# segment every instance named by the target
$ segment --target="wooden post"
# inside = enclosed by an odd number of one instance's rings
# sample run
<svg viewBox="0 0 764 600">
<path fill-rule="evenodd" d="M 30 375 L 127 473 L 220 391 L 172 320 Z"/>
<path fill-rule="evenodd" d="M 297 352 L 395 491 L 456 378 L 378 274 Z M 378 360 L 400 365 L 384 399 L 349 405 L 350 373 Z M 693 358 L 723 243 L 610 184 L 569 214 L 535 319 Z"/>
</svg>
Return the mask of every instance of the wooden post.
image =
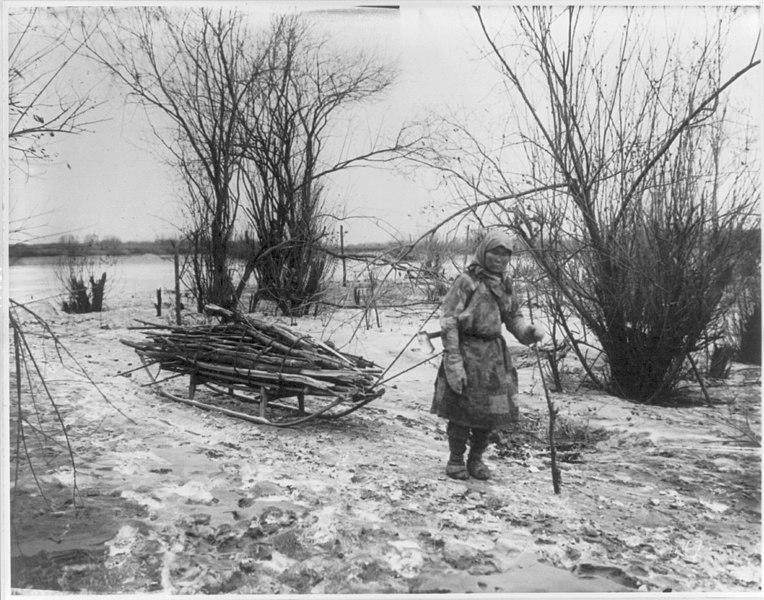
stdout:
<svg viewBox="0 0 764 600">
<path fill-rule="evenodd" d="M 181 326 L 181 306 L 180 283 L 179 254 L 176 246 L 174 256 L 174 278 L 175 300 L 176 300 L 175 304 L 176 324 Z"/>
<path fill-rule="evenodd" d="M 157 317 L 161 317 L 162 305 L 162 292 L 161 288 L 160 288 L 156 290 L 156 301 L 155 305 L 157 316 Z"/>
<path fill-rule="evenodd" d="M 346 270 L 346 262 L 344 250 L 344 229 L 343 225 L 340 225 L 340 236 L 341 254 L 343 277 L 342 284 L 343 288 L 347 286 Z"/>
<path fill-rule="evenodd" d="M 305 411 L 305 393 L 301 391 L 298 395 L 298 401 L 299 413 L 303 414 Z"/>
</svg>

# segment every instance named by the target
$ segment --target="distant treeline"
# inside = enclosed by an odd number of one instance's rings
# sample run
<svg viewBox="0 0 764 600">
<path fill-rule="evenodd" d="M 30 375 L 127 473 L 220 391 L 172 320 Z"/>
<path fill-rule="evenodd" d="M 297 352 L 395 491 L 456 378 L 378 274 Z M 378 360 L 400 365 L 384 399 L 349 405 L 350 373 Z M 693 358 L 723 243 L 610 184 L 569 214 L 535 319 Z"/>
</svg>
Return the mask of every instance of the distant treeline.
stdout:
<svg viewBox="0 0 764 600">
<path fill-rule="evenodd" d="M 99 239 L 92 235 L 82 241 L 71 235 L 52 243 L 28 244 L 19 243 L 9 245 L 9 258 L 72 256 L 103 255 L 123 256 L 149 254 L 170 255 L 178 251 L 181 255 L 191 253 L 191 245 L 187 240 L 159 239 L 152 241 L 122 241 L 116 237 Z M 385 254 L 393 260 L 406 253 L 408 259 L 416 259 L 439 252 L 444 256 L 461 254 L 468 251 L 466 239 L 443 240 L 437 236 L 423 239 L 412 253 L 407 252 L 412 241 L 406 242 L 394 241 L 383 243 L 353 244 L 344 246 L 344 252 L 346 256 L 361 255 L 369 256 Z M 741 250 L 747 254 L 761 254 L 761 229 L 741 230 L 738 239 Z M 251 253 L 250 243 L 243 239 L 235 239 L 230 242 L 231 258 L 247 259 Z M 340 245 L 328 244 L 325 249 L 336 255 L 340 255 Z"/>
<path fill-rule="evenodd" d="M 177 247 L 180 253 L 188 252 L 188 244 L 168 239 L 162 239 L 154 241 L 130 241 L 124 242 L 115 238 L 101 240 L 76 241 L 70 240 L 48 243 L 24 244 L 25 243 L 10 244 L 8 250 L 10 258 L 65 256 L 112 255 L 118 256 L 125 255 L 157 254 L 166 255 L 175 253 Z"/>
<path fill-rule="evenodd" d="M 160 239 L 153 241 L 122 241 L 116 238 L 94 239 L 83 240 L 67 239 L 49 243 L 26 244 L 22 243 L 10 244 L 8 250 L 10 259 L 18 259 L 28 257 L 44 257 L 101 255 L 124 256 L 149 254 L 164 255 L 172 255 L 177 251 L 180 255 L 190 254 L 192 250 L 190 243 L 186 240 Z M 346 245 L 344 249 L 345 255 L 375 255 L 386 253 L 397 255 L 407 248 L 406 243 L 394 242 L 375 243 Z M 251 252 L 250 244 L 244 240 L 234 240 L 230 242 L 231 257 L 244 259 L 249 257 Z M 328 244 L 325 248 L 333 254 L 340 255 L 340 245 Z M 451 252 L 458 252 L 465 244 L 458 244 L 454 246 L 448 245 Z"/>
</svg>

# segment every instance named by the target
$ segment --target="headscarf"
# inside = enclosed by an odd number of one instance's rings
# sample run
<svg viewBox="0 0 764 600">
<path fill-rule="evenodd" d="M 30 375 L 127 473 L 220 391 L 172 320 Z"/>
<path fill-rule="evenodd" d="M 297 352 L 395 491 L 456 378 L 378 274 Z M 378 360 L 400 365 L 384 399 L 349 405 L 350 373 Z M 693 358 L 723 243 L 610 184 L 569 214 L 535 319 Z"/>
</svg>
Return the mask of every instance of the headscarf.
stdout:
<svg viewBox="0 0 764 600">
<path fill-rule="evenodd" d="M 493 292 L 500 295 L 502 291 L 502 274 L 491 273 L 486 267 L 486 253 L 496 248 L 501 247 L 513 253 L 514 241 L 506 232 L 494 230 L 487 233 L 478 245 L 476 249 L 473 257 L 467 270 L 475 277 L 484 281 Z"/>
</svg>

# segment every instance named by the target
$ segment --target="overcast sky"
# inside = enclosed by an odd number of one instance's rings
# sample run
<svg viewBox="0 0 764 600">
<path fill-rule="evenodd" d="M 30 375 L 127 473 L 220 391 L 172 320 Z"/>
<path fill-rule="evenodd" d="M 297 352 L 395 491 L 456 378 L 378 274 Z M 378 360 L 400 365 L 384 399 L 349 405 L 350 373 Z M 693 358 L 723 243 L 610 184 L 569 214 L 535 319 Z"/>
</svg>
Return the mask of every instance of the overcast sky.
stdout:
<svg viewBox="0 0 764 600">
<path fill-rule="evenodd" d="M 24 232 L 9 241 L 53 241 L 63 234 L 115 236 L 125 240 L 150 240 L 177 236 L 179 184 L 172 170 L 159 160 L 157 144 L 148 130 L 141 110 L 123 100 L 122 93 L 94 65 L 79 65 L 68 74 L 72 85 L 90 89 L 106 102 L 99 110 L 107 121 L 94 125 L 90 133 L 60 139 L 49 149 L 55 153 L 54 161 L 33 165 L 25 172 L 13 168 L 10 172 L 10 230 L 23 226 Z M 313 20 L 350 44 L 377 49 L 400 69 L 397 84 L 369 111 L 369 128 L 375 130 L 379 125 L 393 132 L 403 121 L 424 116 L 427 110 L 442 112 L 462 107 L 466 115 L 480 107 L 496 82 L 496 74 L 486 61 L 478 60 L 480 35 L 476 16 L 467 4 L 404 3 L 400 10 L 351 9 L 349 4 L 336 2 L 317 12 L 318 3 L 310 3 Z M 430 181 L 410 180 L 390 170 L 354 170 L 330 181 L 329 202 L 345 206 L 346 215 L 376 218 L 372 221 L 352 220 L 345 224 L 348 242 L 383 241 L 392 235 L 409 236 L 428 228 L 433 215 L 422 211 L 428 204 L 449 202 L 448 191 L 431 189 Z M 733 41 L 742 50 L 751 52 L 761 16 L 749 8 Z M 744 89 L 745 94 L 756 93 L 761 97 L 761 67 Z M 260 2 L 254 5 L 261 11 L 272 5 Z M 690 9 L 690 17 L 702 15 L 700 9 Z"/>
</svg>

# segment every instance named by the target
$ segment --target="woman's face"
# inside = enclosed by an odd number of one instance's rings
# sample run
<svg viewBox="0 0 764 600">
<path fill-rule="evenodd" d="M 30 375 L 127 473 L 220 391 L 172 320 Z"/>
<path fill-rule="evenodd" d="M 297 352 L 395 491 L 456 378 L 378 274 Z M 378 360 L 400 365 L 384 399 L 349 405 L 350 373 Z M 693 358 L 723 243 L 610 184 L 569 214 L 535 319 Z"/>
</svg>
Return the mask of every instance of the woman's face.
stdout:
<svg viewBox="0 0 764 600">
<path fill-rule="evenodd" d="M 486 269 L 491 272 L 497 274 L 503 273 L 507 267 L 512 253 L 507 249 L 503 247 L 497 247 L 490 250 L 485 253 Z"/>
</svg>

